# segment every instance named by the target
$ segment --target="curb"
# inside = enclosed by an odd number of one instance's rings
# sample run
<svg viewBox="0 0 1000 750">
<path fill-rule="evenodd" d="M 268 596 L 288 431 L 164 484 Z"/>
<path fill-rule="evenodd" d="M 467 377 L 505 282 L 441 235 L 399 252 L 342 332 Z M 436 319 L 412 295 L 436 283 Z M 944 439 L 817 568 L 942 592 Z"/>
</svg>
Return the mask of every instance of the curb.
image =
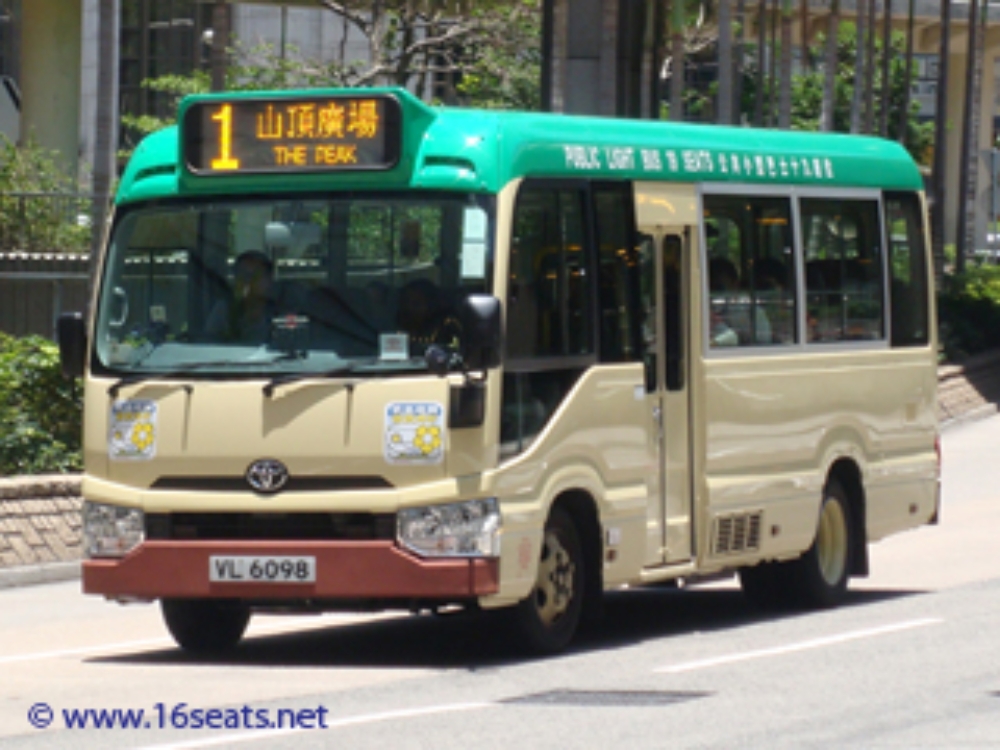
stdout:
<svg viewBox="0 0 1000 750">
<path fill-rule="evenodd" d="M 81 565 L 79 561 L 20 566 L 5 568 L 0 568 L 0 590 L 38 585 L 79 579 L 81 574 Z"/>
<path fill-rule="evenodd" d="M 988 403 L 965 413 L 939 422 L 939 431 L 943 433 L 960 426 L 992 417 L 1000 411 L 998 404 Z"/>
</svg>

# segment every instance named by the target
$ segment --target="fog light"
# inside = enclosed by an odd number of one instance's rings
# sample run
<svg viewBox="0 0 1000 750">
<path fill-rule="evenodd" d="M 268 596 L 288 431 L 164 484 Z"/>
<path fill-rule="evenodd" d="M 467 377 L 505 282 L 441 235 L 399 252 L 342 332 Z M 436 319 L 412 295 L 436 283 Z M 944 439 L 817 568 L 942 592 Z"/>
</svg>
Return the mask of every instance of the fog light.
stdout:
<svg viewBox="0 0 1000 750">
<path fill-rule="evenodd" d="M 144 515 L 142 510 L 87 501 L 83 505 L 82 515 L 84 544 L 86 555 L 91 558 L 110 557 L 114 558 L 123 557 L 140 544 L 144 538 Z"/>
</svg>

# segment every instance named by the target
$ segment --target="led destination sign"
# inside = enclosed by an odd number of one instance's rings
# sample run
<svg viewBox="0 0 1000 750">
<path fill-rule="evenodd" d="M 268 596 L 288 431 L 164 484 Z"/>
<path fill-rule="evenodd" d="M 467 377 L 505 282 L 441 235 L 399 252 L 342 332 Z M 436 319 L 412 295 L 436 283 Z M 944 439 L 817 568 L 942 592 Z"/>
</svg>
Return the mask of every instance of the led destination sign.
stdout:
<svg viewBox="0 0 1000 750">
<path fill-rule="evenodd" d="M 318 96 L 314 97 L 218 100 L 194 102 L 185 112 L 182 127 L 182 150 L 187 170 L 200 175 L 386 169 L 393 167 L 399 158 L 401 113 L 398 102 L 392 97 L 378 96 Z"/>
</svg>

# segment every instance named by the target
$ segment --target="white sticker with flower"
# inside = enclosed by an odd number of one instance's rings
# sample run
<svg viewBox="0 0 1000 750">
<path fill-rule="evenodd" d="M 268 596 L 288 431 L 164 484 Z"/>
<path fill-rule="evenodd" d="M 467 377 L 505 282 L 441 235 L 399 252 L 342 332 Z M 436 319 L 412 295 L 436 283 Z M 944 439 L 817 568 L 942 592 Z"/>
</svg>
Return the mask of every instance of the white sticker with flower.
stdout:
<svg viewBox="0 0 1000 750">
<path fill-rule="evenodd" d="M 443 461 L 445 436 L 444 411 L 442 404 L 427 402 L 397 402 L 388 404 L 385 411 L 384 450 L 385 460 L 391 464 L 437 464 Z"/>
<path fill-rule="evenodd" d="M 114 460 L 149 460 L 155 456 L 156 442 L 157 404 L 153 401 L 145 400 L 118 401 L 111 405 L 109 424 L 109 457 Z"/>
</svg>

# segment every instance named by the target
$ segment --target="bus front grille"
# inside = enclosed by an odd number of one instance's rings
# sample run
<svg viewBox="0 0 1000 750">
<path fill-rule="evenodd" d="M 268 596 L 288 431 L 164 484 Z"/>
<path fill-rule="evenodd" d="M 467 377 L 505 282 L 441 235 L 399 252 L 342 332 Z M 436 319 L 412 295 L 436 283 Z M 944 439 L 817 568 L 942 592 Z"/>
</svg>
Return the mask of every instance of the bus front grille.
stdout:
<svg viewBox="0 0 1000 750">
<path fill-rule="evenodd" d="M 350 513 L 167 513 L 146 515 L 146 538 L 152 540 L 347 540 L 390 540 L 396 538 L 396 514 Z"/>
</svg>

